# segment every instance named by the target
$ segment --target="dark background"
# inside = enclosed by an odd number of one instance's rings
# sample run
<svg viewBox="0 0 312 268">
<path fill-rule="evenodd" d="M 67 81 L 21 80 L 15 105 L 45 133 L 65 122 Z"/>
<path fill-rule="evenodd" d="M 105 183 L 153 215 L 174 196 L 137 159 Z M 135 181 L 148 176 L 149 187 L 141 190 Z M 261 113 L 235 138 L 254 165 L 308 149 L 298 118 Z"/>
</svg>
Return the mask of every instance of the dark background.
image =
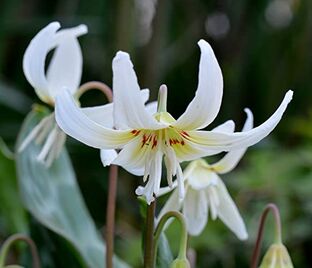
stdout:
<svg viewBox="0 0 312 268">
<path fill-rule="evenodd" d="M 223 177 L 246 222 L 250 236 L 248 242 L 241 242 L 219 221 L 209 220 L 206 230 L 201 236 L 190 240 L 190 245 L 197 250 L 197 267 L 248 267 L 260 215 L 265 203 L 275 202 L 281 209 L 285 241 L 296 267 L 310 267 L 309 254 L 312 250 L 312 153 L 311 148 L 312 127 L 311 92 L 312 58 L 312 0 L 225 0 L 221 1 L 181 0 L 168 1 L 160 0 L 122 0 L 112 1 L 96 0 L 40 1 L 0 0 L 0 135 L 12 150 L 23 120 L 34 102 L 40 101 L 23 75 L 22 66 L 23 53 L 33 36 L 51 21 L 60 21 L 64 28 L 84 23 L 89 27 L 89 33 L 80 38 L 84 60 L 82 83 L 92 80 L 99 80 L 111 85 L 112 79 L 111 62 L 118 49 L 129 52 L 134 63 L 141 88 L 150 88 L 152 99 L 156 98 L 159 86 L 163 83 L 169 85 L 168 110 L 176 118 L 182 113 L 193 96 L 197 86 L 199 51 L 197 41 L 202 38 L 212 45 L 222 70 L 224 78 L 224 95 L 221 110 L 212 127 L 228 119 L 234 119 L 239 131 L 245 118 L 243 108 L 248 107 L 253 111 L 256 125 L 260 124 L 274 112 L 288 89 L 294 90 L 294 98 L 281 122 L 270 136 L 249 150 L 237 170 Z M 121 170 L 118 190 L 117 233 L 117 253 L 135 267 L 139 267 L 141 258 L 140 231 L 142 221 L 134 190 L 142 181 Z M 68 146 L 87 205 L 99 228 L 104 225 L 107 188 L 107 170 L 101 166 L 98 152 L 68 138 Z M 106 101 L 99 93 L 89 92 L 83 99 L 84 105 L 102 104 Z M 268 224 L 265 247 L 269 245 L 272 231 Z M 0 236 L 5 237 L 9 234 L 7 228 L 0 224 Z M 175 238 L 174 224 L 168 231 L 169 237 Z M 175 251 L 179 239 L 171 239 Z"/>
</svg>

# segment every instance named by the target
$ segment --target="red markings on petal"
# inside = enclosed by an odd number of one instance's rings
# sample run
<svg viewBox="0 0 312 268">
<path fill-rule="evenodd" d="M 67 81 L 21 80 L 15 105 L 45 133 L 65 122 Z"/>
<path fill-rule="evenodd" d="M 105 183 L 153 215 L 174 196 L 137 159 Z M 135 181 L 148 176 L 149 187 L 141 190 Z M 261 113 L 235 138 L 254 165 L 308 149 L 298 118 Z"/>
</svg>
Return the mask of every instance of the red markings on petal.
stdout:
<svg viewBox="0 0 312 268">
<path fill-rule="evenodd" d="M 140 132 L 140 130 L 135 130 L 135 129 L 130 132 L 135 136 L 137 136 Z"/>
</svg>

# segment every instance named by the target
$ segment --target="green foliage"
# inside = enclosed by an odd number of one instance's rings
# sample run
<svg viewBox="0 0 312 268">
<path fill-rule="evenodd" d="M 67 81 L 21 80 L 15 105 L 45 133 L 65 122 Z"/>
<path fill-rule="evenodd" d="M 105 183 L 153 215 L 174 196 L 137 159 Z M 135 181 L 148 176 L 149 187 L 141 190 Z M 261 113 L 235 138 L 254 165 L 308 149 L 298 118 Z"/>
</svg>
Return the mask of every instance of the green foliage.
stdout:
<svg viewBox="0 0 312 268">
<path fill-rule="evenodd" d="M 162 233 L 159 238 L 157 256 L 156 261 L 157 265 L 156 266 L 160 268 L 165 268 L 169 267 L 173 260 L 173 257 L 171 251 L 169 242 L 165 234 L 163 233 Z"/>
<path fill-rule="evenodd" d="M 22 199 L 27 208 L 38 221 L 64 238 L 71 243 L 81 256 L 83 260 L 84 266 L 95 268 L 104 266 L 104 253 L 105 245 L 99 233 L 98 233 L 85 205 L 76 181 L 75 175 L 65 148 L 59 157 L 49 169 L 43 164 L 38 162 L 36 158 L 41 148 L 33 142 L 21 153 L 16 154 L 17 168 Z M 18 147 L 29 132 L 43 117 L 47 115 L 47 111 L 37 108 L 32 111 L 26 119 L 17 142 Z M 125 263 L 115 258 L 115 267 L 128 267 Z"/>
<path fill-rule="evenodd" d="M 1 227 L 0 232 L 3 235 L 7 235 L 7 233 L 12 233 L 19 232 L 28 233 L 28 223 L 25 211 L 20 200 L 17 185 L 17 180 L 15 170 L 15 164 L 13 159 L 13 155 L 6 146 L 1 138 L 0 139 L 0 200 L 0 225 Z"/>
</svg>

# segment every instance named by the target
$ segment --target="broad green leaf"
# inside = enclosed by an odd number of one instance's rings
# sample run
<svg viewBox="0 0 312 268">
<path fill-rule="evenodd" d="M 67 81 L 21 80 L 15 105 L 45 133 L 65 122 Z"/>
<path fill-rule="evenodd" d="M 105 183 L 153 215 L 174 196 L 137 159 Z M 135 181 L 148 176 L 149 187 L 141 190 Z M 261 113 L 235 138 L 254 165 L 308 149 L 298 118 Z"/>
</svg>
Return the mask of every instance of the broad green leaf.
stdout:
<svg viewBox="0 0 312 268">
<path fill-rule="evenodd" d="M 21 153 L 16 154 L 18 176 L 22 198 L 26 207 L 37 220 L 47 227 L 63 237 L 67 240 L 75 247 L 82 257 L 88 267 L 95 268 L 100 268 L 105 267 L 104 262 L 104 253 L 105 245 L 100 235 L 97 231 L 94 223 L 87 209 L 78 186 L 74 172 L 68 154 L 64 148 L 59 158 L 54 162 L 50 168 L 46 168 L 44 164 L 38 162 L 36 158 L 40 150 L 40 146 L 38 146 L 33 142 Z M 17 146 L 19 146 L 23 140 L 33 127 L 47 114 L 47 110 L 35 108 L 28 116 L 25 121 L 18 139 Z M 129 266 L 115 257 L 114 262 L 114 267 L 123 268 Z"/>
<path fill-rule="evenodd" d="M 15 167 L 15 164 L 13 159 L 13 155 L 8 149 L 2 139 L 0 137 L 0 205 L 0 219 L 6 232 L 11 233 L 20 232 L 27 233 L 28 227 L 26 214 L 25 210 L 22 205 L 21 201 L 19 197 Z"/>
</svg>

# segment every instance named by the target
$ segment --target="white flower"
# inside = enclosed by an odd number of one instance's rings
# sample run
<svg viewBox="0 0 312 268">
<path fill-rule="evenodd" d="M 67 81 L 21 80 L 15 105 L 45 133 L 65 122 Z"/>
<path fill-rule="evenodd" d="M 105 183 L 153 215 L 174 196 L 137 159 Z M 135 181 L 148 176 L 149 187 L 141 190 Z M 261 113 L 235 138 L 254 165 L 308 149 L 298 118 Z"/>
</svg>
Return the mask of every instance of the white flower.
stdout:
<svg viewBox="0 0 312 268">
<path fill-rule="evenodd" d="M 247 149 L 243 149 L 231 151 L 224 156 L 221 160 L 214 164 L 210 165 L 202 159 L 193 161 L 188 165 L 184 172 L 185 184 L 185 189 L 186 193 L 184 199 L 179 198 L 178 191 L 174 190 L 164 206 L 158 216 L 158 220 L 168 211 L 176 210 L 178 211 L 182 209 L 182 212 L 185 217 L 188 231 L 191 235 L 199 235 L 207 224 L 209 211 L 213 221 L 219 217 L 237 236 L 240 239 L 244 240 L 248 237 L 245 225 L 235 204 L 229 194 L 222 180 L 218 175 L 230 172 L 237 164 Z M 245 109 L 247 115 L 247 119 L 242 131 L 247 131 L 253 128 L 253 117 L 250 109 Z M 234 125 L 233 121 L 228 121 L 215 129 L 221 132 L 234 132 Z M 168 186 L 160 190 L 160 194 L 165 194 L 171 190 Z"/>
<path fill-rule="evenodd" d="M 177 176 L 180 194 L 182 198 L 184 189 L 183 176 L 179 162 L 193 160 L 201 157 L 253 145 L 269 134 L 275 127 L 280 120 L 288 104 L 292 98 L 292 91 L 288 91 L 280 106 L 270 118 L 261 125 L 249 131 L 233 133 L 226 133 L 215 131 L 205 131 L 199 130 L 209 125 L 214 119 L 219 111 L 223 90 L 223 81 L 221 71 L 212 49 L 206 41 L 200 39 L 199 44 L 201 51 L 199 70 L 198 86 L 196 94 L 184 113 L 176 121 L 166 110 L 167 87 L 161 85 L 157 113 L 151 114 L 145 107 L 140 95 L 140 89 L 129 55 L 124 52 L 118 52 L 113 61 L 114 124 L 116 129 L 107 127 L 96 122 L 80 110 L 69 92 L 65 91 L 56 98 L 56 120 L 65 133 L 90 146 L 103 149 L 121 149 L 113 163 L 121 166 L 137 175 L 144 175 L 143 179 L 148 181 L 144 188 L 138 188 L 136 193 L 145 196 L 149 204 L 153 199 L 153 195 L 159 192 L 162 170 L 162 163 L 163 157 L 167 172 L 168 185 L 172 185 L 172 177 Z"/>
<path fill-rule="evenodd" d="M 39 98 L 48 105 L 54 106 L 55 97 L 58 93 L 66 88 L 72 95 L 76 92 L 80 84 L 82 69 L 82 55 L 80 46 L 77 39 L 81 35 L 87 33 L 87 27 L 83 25 L 68 29 L 58 31 L 61 25 L 57 22 L 53 22 L 41 30 L 31 41 L 25 52 L 23 60 L 23 67 L 24 73 L 28 81 L 34 88 Z M 54 113 L 53 113 L 41 120 L 41 121 L 27 136 L 18 149 L 20 152 L 24 150 L 28 144 L 34 140 L 39 144 L 44 144 L 37 158 L 39 161 L 43 162 L 49 167 L 54 159 L 58 157 L 65 141 L 66 135 L 58 126 L 55 121 Z M 48 53 L 54 49 L 55 50 L 46 72 L 45 69 Z"/>
</svg>

